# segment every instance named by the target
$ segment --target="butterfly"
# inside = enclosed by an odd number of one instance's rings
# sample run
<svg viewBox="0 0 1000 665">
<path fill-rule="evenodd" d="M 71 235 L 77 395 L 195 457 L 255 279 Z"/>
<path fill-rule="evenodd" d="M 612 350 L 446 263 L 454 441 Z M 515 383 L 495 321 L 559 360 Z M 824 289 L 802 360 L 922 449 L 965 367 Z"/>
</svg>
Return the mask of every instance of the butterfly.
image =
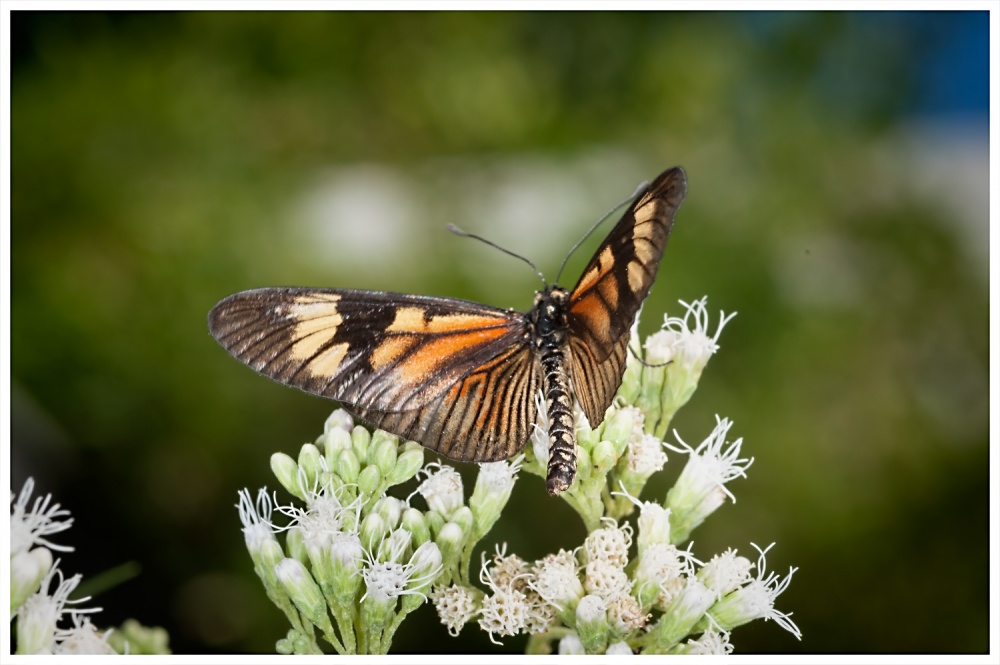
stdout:
<svg viewBox="0 0 1000 665">
<path fill-rule="evenodd" d="M 622 381 L 632 324 L 654 281 L 676 213 L 687 191 L 685 170 L 675 166 L 661 174 L 637 196 L 593 256 L 572 291 L 552 284 L 535 293 L 534 305 L 527 313 L 500 309 L 464 300 L 386 292 L 327 288 L 261 288 L 229 295 L 212 309 L 207 320 L 211 334 L 232 355 L 256 371 L 279 382 L 336 401 L 364 421 L 459 461 L 488 462 L 511 458 L 525 447 L 543 405 L 548 419 L 549 453 L 546 488 L 553 496 L 571 486 L 576 473 L 576 443 L 573 410 L 574 398 L 593 427 L 601 423 Z M 540 389 L 545 405 L 535 401 Z"/>
</svg>

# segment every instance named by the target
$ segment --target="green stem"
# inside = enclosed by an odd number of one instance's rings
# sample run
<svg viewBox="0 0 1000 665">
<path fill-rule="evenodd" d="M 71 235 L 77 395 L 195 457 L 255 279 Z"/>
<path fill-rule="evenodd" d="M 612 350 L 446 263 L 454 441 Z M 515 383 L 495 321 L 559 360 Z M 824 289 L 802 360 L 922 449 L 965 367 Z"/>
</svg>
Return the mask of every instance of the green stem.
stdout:
<svg viewBox="0 0 1000 665">
<path fill-rule="evenodd" d="M 351 611 L 346 608 L 337 604 L 331 604 L 338 628 L 341 634 L 346 651 L 350 654 L 357 654 L 357 647 L 354 626 L 353 615 L 353 607 Z"/>
</svg>

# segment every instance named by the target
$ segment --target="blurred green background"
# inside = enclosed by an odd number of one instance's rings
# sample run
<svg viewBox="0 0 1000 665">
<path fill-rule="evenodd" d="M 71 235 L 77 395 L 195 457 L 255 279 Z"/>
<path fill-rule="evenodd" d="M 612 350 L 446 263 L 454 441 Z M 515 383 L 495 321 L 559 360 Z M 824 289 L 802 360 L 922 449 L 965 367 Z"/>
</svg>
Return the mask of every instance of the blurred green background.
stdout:
<svg viewBox="0 0 1000 665">
<path fill-rule="evenodd" d="M 270 652 L 288 626 L 264 596 L 247 557 L 234 504 L 238 488 L 276 487 L 267 459 L 317 437 L 332 404 L 259 378 L 230 358 L 207 334 L 205 315 L 218 298 L 252 286 L 311 285 L 393 290 L 458 297 L 527 310 L 539 281 L 523 264 L 444 231 L 451 221 L 532 258 L 551 280 L 565 251 L 600 214 L 668 165 L 683 164 L 691 184 L 642 322 L 645 335 L 684 301 L 708 295 L 710 310 L 736 311 L 692 401 L 673 423 L 686 442 L 697 443 L 711 431 L 715 414 L 730 417 L 755 465 L 730 487 L 737 497 L 694 533 L 696 555 L 778 542 L 767 559 L 772 570 L 800 569 L 777 605 L 801 626 L 801 643 L 772 623 L 758 622 L 734 631 L 735 652 L 982 652 L 988 649 L 988 261 L 988 17 L 987 13 L 14 13 L 12 21 L 11 482 L 16 491 L 28 475 L 74 513 L 76 525 L 56 541 L 77 546 L 62 567 L 89 577 L 128 561 L 141 565 L 139 576 L 98 596 L 100 626 L 132 617 L 168 628 L 176 652 Z M 541 479 L 525 476 L 486 548 L 499 541 L 528 559 L 583 542 L 584 528 L 564 504 L 545 495 Z M 403 624 L 393 652 L 521 652 L 525 641 L 509 637 L 496 647 L 474 626 L 452 640 L 426 605 Z M 673 455 L 643 498 L 662 497 L 685 458 Z M 572 284 L 600 237 L 575 254 L 562 281 Z"/>
</svg>

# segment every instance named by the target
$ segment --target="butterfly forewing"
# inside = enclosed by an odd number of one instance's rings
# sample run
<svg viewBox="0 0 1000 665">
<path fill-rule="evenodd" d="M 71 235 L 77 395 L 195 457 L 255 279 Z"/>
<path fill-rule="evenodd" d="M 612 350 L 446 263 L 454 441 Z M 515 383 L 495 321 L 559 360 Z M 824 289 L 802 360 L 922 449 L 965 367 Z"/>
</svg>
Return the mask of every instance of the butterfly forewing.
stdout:
<svg viewBox="0 0 1000 665">
<path fill-rule="evenodd" d="M 209 327 L 214 337 L 233 355 L 265 376 L 317 395 L 341 401 L 374 424 L 460 460 L 502 459 L 511 447 L 524 445 L 521 436 L 535 419 L 534 404 L 528 391 L 537 381 L 522 315 L 465 301 L 380 292 L 327 289 L 268 288 L 242 292 L 222 300 L 209 314 Z M 524 396 L 506 386 L 517 385 L 525 390 Z"/>
<path fill-rule="evenodd" d="M 686 192 L 686 175 L 681 167 L 674 167 L 659 175 L 648 188 L 638 196 L 591 259 L 571 294 L 567 319 L 569 331 L 570 371 L 576 397 L 592 425 L 601 422 L 620 384 L 624 369 L 630 328 L 653 283 L 676 213 Z"/>
</svg>

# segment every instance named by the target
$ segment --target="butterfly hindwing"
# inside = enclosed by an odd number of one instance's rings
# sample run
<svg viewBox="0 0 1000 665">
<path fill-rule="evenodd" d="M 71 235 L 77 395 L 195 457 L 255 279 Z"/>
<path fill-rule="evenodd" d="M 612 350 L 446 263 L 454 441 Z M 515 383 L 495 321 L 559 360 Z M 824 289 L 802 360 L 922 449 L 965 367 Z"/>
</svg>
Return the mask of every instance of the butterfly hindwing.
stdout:
<svg viewBox="0 0 1000 665">
<path fill-rule="evenodd" d="M 483 461 L 506 458 L 523 446 L 536 413 L 531 396 L 538 381 L 523 315 L 460 300 L 366 291 L 327 289 L 269 288 L 240 292 L 221 301 L 209 314 L 209 327 L 214 337 L 233 355 L 257 371 L 273 379 L 320 396 L 338 400 L 369 422 L 457 459 Z"/>
<path fill-rule="evenodd" d="M 630 328 L 653 283 L 677 211 L 686 193 L 686 175 L 679 166 L 661 173 L 635 200 L 591 259 L 570 296 L 568 313 L 570 373 L 576 397 L 592 425 L 601 422 L 620 384 L 625 365 Z"/>
</svg>

